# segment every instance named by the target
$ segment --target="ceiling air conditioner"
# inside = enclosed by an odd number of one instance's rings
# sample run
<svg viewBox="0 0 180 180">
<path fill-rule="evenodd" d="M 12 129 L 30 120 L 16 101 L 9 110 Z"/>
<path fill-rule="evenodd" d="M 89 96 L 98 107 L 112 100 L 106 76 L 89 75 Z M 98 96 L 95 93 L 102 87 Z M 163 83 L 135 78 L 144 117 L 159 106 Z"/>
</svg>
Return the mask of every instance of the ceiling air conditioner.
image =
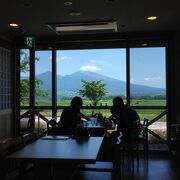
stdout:
<svg viewBox="0 0 180 180">
<path fill-rule="evenodd" d="M 93 22 L 77 23 L 64 23 L 48 24 L 48 27 L 57 33 L 57 34 L 66 33 L 71 32 L 69 33 L 83 32 L 102 31 L 106 32 L 107 31 L 113 32 L 117 32 L 117 23 L 114 21 L 109 21 L 107 22 Z"/>
</svg>

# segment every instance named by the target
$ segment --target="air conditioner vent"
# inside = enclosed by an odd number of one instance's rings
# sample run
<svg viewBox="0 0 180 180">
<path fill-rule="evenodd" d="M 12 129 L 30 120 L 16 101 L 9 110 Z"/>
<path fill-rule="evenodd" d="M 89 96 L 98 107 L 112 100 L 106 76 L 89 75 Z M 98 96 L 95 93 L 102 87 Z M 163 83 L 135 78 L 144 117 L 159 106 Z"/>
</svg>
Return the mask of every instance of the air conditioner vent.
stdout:
<svg viewBox="0 0 180 180">
<path fill-rule="evenodd" d="M 71 32 L 69 33 L 78 32 L 88 32 L 97 31 L 95 32 L 101 31 L 105 32 L 106 31 L 117 32 L 117 23 L 114 21 L 109 21 L 107 22 L 93 22 L 77 23 L 62 23 L 48 24 L 48 27 L 57 33 L 57 34 L 66 33 Z"/>
</svg>

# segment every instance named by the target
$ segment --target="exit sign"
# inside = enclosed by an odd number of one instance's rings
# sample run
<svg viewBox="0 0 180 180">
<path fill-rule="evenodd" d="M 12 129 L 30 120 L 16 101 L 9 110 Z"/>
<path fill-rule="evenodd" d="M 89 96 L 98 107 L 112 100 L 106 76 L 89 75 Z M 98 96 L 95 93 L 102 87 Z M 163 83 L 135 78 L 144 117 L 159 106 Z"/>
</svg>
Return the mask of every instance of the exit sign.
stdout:
<svg viewBox="0 0 180 180">
<path fill-rule="evenodd" d="M 24 40 L 25 46 L 28 48 L 34 47 L 35 45 L 35 39 L 36 38 L 32 37 L 28 36 L 30 37 L 25 37 Z"/>
</svg>

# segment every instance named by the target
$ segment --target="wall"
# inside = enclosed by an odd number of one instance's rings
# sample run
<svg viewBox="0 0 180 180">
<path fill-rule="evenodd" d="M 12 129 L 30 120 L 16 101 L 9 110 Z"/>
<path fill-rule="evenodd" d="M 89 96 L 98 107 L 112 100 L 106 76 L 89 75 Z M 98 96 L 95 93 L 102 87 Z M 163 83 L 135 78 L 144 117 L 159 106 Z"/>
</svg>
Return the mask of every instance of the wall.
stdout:
<svg viewBox="0 0 180 180">
<path fill-rule="evenodd" d="M 11 137 L 12 135 L 12 126 L 13 122 L 12 121 L 12 80 L 11 75 L 12 77 L 11 70 L 11 59 L 12 61 L 11 55 L 11 51 L 9 47 L 8 46 L 9 43 L 5 42 L 5 41 L 0 39 L 0 139 L 3 139 L 7 137 Z"/>
<path fill-rule="evenodd" d="M 0 110 L 0 140 L 5 138 L 7 137 L 11 137 L 12 135 L 12 123 L 11 118 L 12 120 L 12 114 L 11 110 Z"/>
<path fill-rule="evenodd" d="M 180 31 L 174 33 L 170 42 L 170 54 L 169 58 L 170 62 L 170 71 L 171 73 L 169 81 L 170 82 L 172 86 L 171 87 L 171 101 L 172 101 L 171 105 L 173 116 L 171 116 L 175 118 L 174 121 L 175 122 L 177 123 L 178 121 L 180 124 Z"/>
</svg>

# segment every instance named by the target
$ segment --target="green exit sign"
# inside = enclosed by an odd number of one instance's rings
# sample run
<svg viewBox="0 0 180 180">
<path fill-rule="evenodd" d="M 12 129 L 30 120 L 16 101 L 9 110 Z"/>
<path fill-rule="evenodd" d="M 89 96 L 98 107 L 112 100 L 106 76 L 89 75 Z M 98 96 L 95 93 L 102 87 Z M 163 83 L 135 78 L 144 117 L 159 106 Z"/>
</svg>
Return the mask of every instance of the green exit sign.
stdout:
<svg viewBox="0 0 180 180">
<path fill-rule="evenodd" d="M 25 46 L 28 48 L 34 47 L 35 45 L 35 39 L 36 38 L 32 37 L 28 36 L 30 37 L 25 37 L 24 40 Z"/>
</svg>

